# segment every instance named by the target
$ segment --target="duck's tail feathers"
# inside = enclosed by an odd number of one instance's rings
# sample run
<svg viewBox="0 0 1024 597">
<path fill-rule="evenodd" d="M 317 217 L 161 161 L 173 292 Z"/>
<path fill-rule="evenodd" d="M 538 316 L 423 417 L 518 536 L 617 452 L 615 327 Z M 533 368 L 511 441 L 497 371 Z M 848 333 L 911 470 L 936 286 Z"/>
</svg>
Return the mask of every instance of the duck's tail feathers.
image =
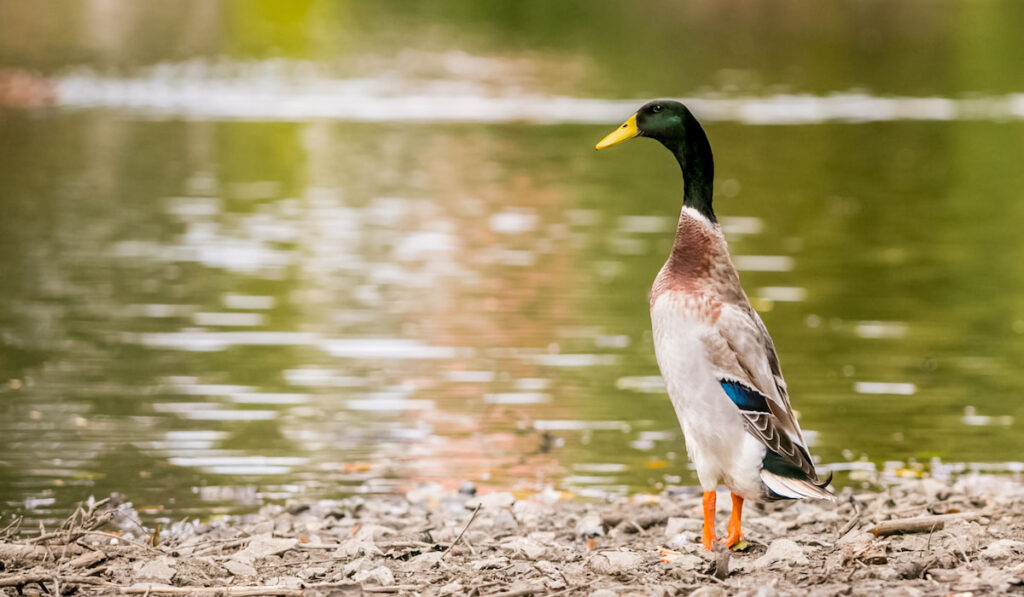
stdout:
<svg viewBox="0 0 1024 597">
<path fill-rule="evenodd" d="M 767 488 L 779 499 L 823 499 L 835 502 L 837 498 L 830 492 L 826 488 L 832 480 L 832 473 L 823 483 L 816 483 L 808 479 L 801 479 L 784 476 L 775 473 L 763 468 L 760 472 L 760 478 Z"/>
</svg>

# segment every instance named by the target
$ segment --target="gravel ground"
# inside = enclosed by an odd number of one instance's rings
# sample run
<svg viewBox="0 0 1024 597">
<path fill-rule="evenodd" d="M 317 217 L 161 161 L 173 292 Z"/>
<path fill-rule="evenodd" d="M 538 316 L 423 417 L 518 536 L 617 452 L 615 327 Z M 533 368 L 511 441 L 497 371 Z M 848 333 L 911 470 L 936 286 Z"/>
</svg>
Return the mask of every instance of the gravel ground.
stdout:
<svg viewBox="0 0 1024 597">
<path fill-rule="evenodd" d="M 622 595 L 971 595 L 1024 593 L 1024 486 L 1008 478 L 971 476 L 950 484 L 928 479 L 893 486 L 880 492 L 841 491 L 838 503 L 801 502 L 760 506 L 749 504 L 745 513 L 746 550 L 705 552 L 699 545 L 700 499 L 698 495 L 639 496 L 606 503 L 580 503 L 549 492 L 518 500 L 508 493 L 477 495 L 470 486 L 455 494 L 430 487 L 419 488 L 402 497 L 354 497 L 338 501 L 267 506 L 255 515 L 205 523 L 179 522 L 160 530 L 142 528 L 132 505 L 106 500 L 82 505 L 61 527 L 30 538 L 15 527 L 0 532 L 0 590 L 9 595 L 135 594 L 140 595 L 473 595 L 487 596 Z M 728 512 L 719 511 L 719 533 L 723 532 Z M 728 506 L 727 493 L 717 503 Z"/>
</svg>

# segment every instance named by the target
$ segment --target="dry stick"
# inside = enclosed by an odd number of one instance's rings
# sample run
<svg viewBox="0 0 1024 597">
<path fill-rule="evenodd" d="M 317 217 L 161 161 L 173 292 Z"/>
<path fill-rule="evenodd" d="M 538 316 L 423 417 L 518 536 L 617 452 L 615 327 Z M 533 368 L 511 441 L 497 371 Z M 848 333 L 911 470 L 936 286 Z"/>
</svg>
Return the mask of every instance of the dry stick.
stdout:
<svg viewBox="0 0 1024 597">
<path fill-rule="evenodd" d="M 140 542 L 120 536 L 115 535 L 101 531 L 86 531 L 81 534 L 84 535 L 98 535 L 134 546 L 162 555 L 167 555 L 167 553 L 161 550 Z M 109 544 L 108 544 L 108 546 L 114 546 Z"/>
<path fill-rule="evenodd" d="M 301 597 L 306 590 L 322 588 L 326 589 L 350 586 L 354 587 L 359 585 L 316 584 L 300 589 L 294 589 L 263 586 L 211 587 L 189 586 L 157 586 L 151 585 L 124 587 L 116 587 L 122 594 L 135 595 L 139 594 L 164 595 L 184 595 L 188 594 L 203 595 L 213 595 L 231 597 L 248 597 L 262 595 L 274 597 Z M 405 591 L 419 591 L 423 589 L 424 585 L 393 585 L 385 586 L 361 587 L 364 593 L 391 593 Z"/>
<path fill-rule="evenodd" d="M 874 535 L 878 537 L 896 534 L 927 532 L 942 529 L 947 522 L 978 517 L 979 513 L 963 513 L 959 514 L 938 515 L 886 521 L 876 525 L 872 531 Z"/>
<path fill-rule="evenodd" d="M 854 516 L 845 524 L 840 529 L 838 533 L 839 538 L 843 537 L 848 532 L 861 520 L 863 509 L 858 507 L 856 501 L 851 497 L 849 502 L 854 510 Z"/>
<path fill-rule="evenodd" d="M 437 561 L 443 561 L 459 542 L 475 519 L 482 505 L 482 502 L 477 504 L 468 522 L 453 542 Z"/>
<path fill-rule="evenodd" d="M 22 574 L 0 579 L 0 587 L 4 587 L 21 586 L 32 582 L 41 583 L 52 580 L 56 577 L 52 574 Z M 99 579 L 86 576 L 63 576 L 59 578 L 66 584 L 84 584 L 93 585 L 114 586 L 107 582 Z"/>
<path fill-rule="evenodd" d="M 523 597 L 535 594 L 545 590 L 546 587 L 542 586 L 536 586 L 504 592 L 491 594 L 486 597 Z"/>
</svg>

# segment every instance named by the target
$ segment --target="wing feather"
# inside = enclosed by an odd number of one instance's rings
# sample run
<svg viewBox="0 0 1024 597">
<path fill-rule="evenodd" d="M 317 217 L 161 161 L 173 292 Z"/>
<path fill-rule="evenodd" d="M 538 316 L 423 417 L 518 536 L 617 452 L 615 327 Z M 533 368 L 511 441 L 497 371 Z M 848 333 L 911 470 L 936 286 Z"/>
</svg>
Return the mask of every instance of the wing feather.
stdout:
<svg viewBox="0 0 1024 597">
<path fill-rule="evenodd" d="M 747 430 L 768 448 L 780 456 L 785 463 L 798 469 L 814 482 L 817 477 L 799 426 L 792 411 L 774 345 L 761 319 L 749 305 L 725 304 L 712 332 L 704 340 L 706 349 L 720 383 L 741 384 L 764 396 L 768 411 L 740 409 Z"/>
</svg>

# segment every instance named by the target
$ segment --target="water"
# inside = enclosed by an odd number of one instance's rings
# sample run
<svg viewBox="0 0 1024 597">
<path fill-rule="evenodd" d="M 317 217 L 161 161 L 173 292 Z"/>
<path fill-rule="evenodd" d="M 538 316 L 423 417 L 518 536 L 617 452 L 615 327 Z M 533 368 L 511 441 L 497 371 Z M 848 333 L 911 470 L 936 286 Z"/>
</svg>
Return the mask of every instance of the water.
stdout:
<svg viewBox="0 0 1024 597">
<path fill-rule="evenodd" d="M 1 2 L 0 65 L 35 68 L 49 76 L 45 93 L 59 108 L 0 111 L 0 509 L 54 518 L 87 495 L 122 492 L 151 517 L 213 516 L 277 499 L 402 491 L 427 482 L 457 487 L 463 480 L 527 493 L 547 487 L 588 498 L 695 483 L 653 356 L 645 295 L 669 248 L 681 196 L 677 168 L 666 151 L 643 139 L 599 154 L 592 145 L 649 96 L 685 96 L 705 123 L 716 153 L 716 204 L 747 291 L 773 334 L 797 410 L 815 455 L 846 484 L 902 475 L 983 470 L 1020 474 L 1024 416 L 1024 263 L 1021 237 L 1024 131 L 1024 78 L 1007 56 L 1019 49 L 1020 10 L 1014 3 L 843 4 L 815 18 L 762 5 L 757 18 L 708 3 L 668 8 L 664 20 L 639 18 L 626 3 L 609 3 L 578 24 L 544 2 L 503 8 L 444 2 L 412 15 L 387 4 L 297 3 L 272 21 L 204 1 L 172 15 L 155 6 L 126 10 L 118 27 L 101 26 L 107 2 L 79 2 L 59 17 L 72 46 L 32 33 L 45 25 L 31 7 Z"/>
</svg>

